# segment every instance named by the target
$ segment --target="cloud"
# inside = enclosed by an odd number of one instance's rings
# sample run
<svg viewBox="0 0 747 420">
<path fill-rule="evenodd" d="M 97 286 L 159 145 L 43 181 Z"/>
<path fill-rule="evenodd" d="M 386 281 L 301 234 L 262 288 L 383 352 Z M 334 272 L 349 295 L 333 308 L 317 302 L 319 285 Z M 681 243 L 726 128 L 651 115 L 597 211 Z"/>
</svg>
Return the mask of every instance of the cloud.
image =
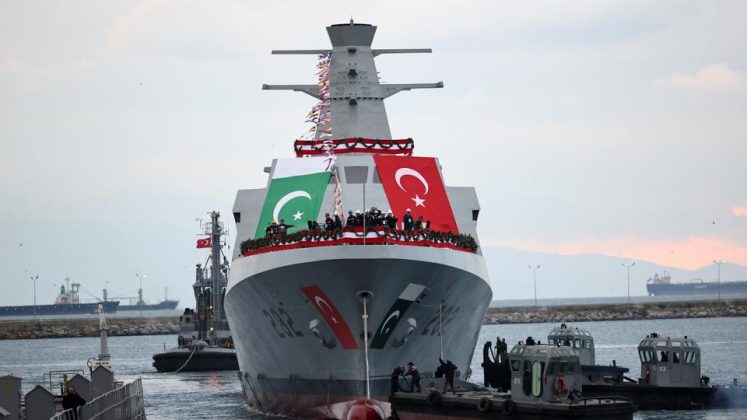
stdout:
<svg viewBox="0 0 747 420">
<path fill-rule="evenodd" d="M 691 236 L 683 240 L 653 240 L 641 237 L 628 235 L 607 239 L 593 239 L 552 243 L 532 240 L 500 239 L 481 239 L 481 244 L 487 246 L 504 246 L 528 251 L 571 256 L 586 254 L 598 254 L 652 262 L 662 265 L 686 269 L 698 269 L 709 264 L 715 259 L 719 259 L 738 264 L 747 265 L 747 246 L 715 238 Z"/>
<path fill-rule="evenodd" d="M 747 216 L 747 206 L 733 206 L 731 210 L 732 210 L 732 213 L 736 216 Z"/>
<path fill-rule="evenodd" d="M 708 93 L 733 92 L 747 92 L 747 73 L 733 69 L 726 63 L 720 63 L 707 66 L 693 73 L 674 72 L 667 77 L 657 79 L 656 84 L 661 87 L 677 90 Z"/>
</svg>

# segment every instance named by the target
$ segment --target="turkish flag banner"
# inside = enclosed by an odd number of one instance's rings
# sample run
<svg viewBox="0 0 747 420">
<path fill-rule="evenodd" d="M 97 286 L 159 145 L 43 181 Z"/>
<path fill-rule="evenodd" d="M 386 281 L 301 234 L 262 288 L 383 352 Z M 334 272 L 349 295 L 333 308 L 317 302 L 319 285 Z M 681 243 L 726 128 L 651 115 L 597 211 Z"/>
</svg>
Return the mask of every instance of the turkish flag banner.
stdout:
<svg viewBox="0 0 747 420">
<path fill-rule="evenodd" d="M 322 315 L 334 334 L 340 341 L 343 348 L 347 350 L 359 349 L 354 337 L 343 317 L 332 301 L 319 286 L 315 285 L 305 287 L 302 287 L 301 290 L 308 299 L 310 304 Z"/>
<path fill-rule="evenodd" d="M 376 155 L 374 159 L 384 190 L 392 210 L 401 222 L 408 208 L 416 222 L 420 215 L 425 222 L 430 221 L 431 230 L 436 231 L 458 233 L 458 228 L 435 157 L 409 157 Z"/>
<path fill-rule="evenodd" d="M 211 238 L 207 237 L 209 238 L 199 239 L 197 241 L 196 248 L 200 249 L 201 248 L 210 248 L 212 244 L 211 242 Z"/>
</svg>

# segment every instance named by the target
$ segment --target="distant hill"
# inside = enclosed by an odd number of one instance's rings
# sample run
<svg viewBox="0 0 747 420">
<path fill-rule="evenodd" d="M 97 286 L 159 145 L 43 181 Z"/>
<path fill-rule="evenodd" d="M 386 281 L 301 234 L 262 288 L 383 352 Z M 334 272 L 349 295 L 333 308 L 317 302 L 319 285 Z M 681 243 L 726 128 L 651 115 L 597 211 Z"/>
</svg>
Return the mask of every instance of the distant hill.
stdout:
<svg viewBox="0 0 747 420">
<path fill-rule="evenodd" d="M 482 249 L 487 262 L 495 300 L 520 300 L 533 299 L 532 271 L 528 269 L 528 265 L 542 265 L 537 272 L 537 299 L 562 298 L 618 297 L 627 296 L 626 269 L 620 264 L 632 262 L 630 259 L 592 254 L 569 256 L 531 252 L 504 247 L 487 246 Z M 717 270 L 715 265 L 706 266 L 694 271 L 664 266 L 651 262 L 636 260 L 636 265 L 630 269 L 631 296 L 646 296 L 646 281 L 656 273 L 661 274 L 665 269 L 671 276 L 673 282 L 684 282 L 699 278 L 705 281 L 716 281 Z M 721 281 L 747 280 L 747 266 L 727 263 L 721 265 Z"/>
</svg>

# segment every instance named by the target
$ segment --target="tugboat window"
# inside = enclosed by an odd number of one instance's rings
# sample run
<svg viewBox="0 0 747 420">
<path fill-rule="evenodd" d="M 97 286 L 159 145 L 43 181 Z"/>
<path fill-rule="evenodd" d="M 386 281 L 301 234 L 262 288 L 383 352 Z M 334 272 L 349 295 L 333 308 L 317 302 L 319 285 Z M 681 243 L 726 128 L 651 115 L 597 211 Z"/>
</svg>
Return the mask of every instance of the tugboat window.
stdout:
<svg viewBox="0 0 747 420">
<path fill-rule="evenodd" d="M 521 367 L 521 361 L 519 360 L 512 360 L 511 363 L 511 369 L 516 372 L 520 371 Z"/>
<path fill-rule="evenodd" d="M 679 352 L 672 351 L 672 357 L 673 363 L 680 363 L 680 361 Z"/>
<path fill-rule="evenodd" d="M 557 367 L 557 363 L 553 362 L 550 362 L 548 365 L 546 374 L 549 375 L 554 375 L 556 372 Z"/>
<path fill-rule="evenodd" d="M 660 361 L 663 362 L 668 362 L 669 360 L 669 352 L 667 351 L 661 351 L 660 354 Z"/>
<path fill-rule="evenodd" d="M 568 370 L 568 363 L 566 362 L 560 362 L 559 367 L 559 374 L 566 374 Z"/>
<path fill-rule="evenodd" d="M 345 166 L 344 169 L 345 175 L 345 179 L 347 184 L 363 184 L 367 182 L 368 172 L 368 166 Z"/>
</svg>

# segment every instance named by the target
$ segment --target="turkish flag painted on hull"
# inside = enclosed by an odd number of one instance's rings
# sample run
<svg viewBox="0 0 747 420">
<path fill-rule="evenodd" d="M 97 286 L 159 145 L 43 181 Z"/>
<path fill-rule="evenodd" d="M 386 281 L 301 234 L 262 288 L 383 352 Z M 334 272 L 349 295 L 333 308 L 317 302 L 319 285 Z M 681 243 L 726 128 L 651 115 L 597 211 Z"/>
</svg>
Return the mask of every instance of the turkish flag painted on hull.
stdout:
<svg viewBox="0 0 747 420">
<path fill-rule="evenodd" d="M 356 341 L 343 317 L 332 301 L 319 286 L 315 285 L 304 287 L 300 289 L 308 299 L 311 304 L 325 319 L 335 335 L 340 341 L 344 349 L 349 350 L 359 349 Z"/>
<path fill-rule="evenodd" d="M 423 157 L 380 156 L 373 156 L 383 187 L 392 210 L 401 222 L 408 208 L 415 219 L 423 215 L 423 220 L 431 222 L 431 230 L 437 231 L 458 233 L 458 228 L 435 158 Z"/>
</svg>

